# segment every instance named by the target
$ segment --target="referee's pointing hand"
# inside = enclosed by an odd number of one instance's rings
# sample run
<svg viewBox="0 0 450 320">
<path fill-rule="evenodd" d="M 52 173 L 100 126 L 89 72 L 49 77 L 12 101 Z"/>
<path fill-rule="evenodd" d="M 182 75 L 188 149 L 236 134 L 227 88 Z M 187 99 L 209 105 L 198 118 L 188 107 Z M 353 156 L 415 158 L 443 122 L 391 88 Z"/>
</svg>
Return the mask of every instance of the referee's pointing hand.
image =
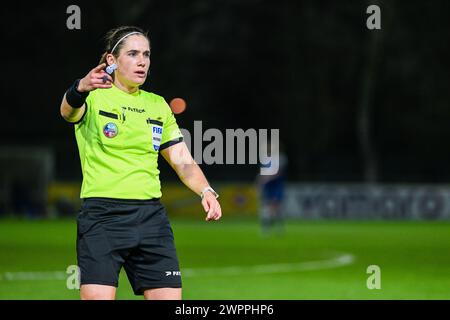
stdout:
<svg viewBox="0 0 450 320">
<path fill-rule="evenodd" d="M 98 88 L 111 88 L 113 80 L 111 76 L 105 72 L 104 68 L 106 67 L 106 63 L 102 63 L 90 71 L 84 78 L 80 80 L 77 90 L 80 92 L 85 92 L 92 91 Z M 105 83 L 103 79 L 105 76 L 107 80 Z"/>
<path fill-rule="evenodd" d="M 220 205 L 215 196 L 210 192 L 206 192 L 205 195 L 202 200 L 202 204 L 207 215 L 205 219 L 207 221 L 211 221 L 218 220 L 221 218 L 222 214 Z"/>
</svg>

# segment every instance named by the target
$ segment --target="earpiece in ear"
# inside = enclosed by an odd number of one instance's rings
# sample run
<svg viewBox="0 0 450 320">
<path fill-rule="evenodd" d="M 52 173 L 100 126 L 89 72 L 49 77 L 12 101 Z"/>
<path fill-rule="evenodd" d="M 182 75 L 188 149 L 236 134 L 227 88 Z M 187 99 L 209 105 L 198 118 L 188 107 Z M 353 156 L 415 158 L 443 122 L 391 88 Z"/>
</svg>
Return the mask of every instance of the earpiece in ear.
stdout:
<svg viewBox="0 0 450 320">
<path fill-rule="evenodd" d="M 115 70 L 117 69 L 117 65 L 115 63 L 111 65 L 110 64 L 107 68 L 106 66 L 106 72 L 111 75 L 114 71 Z"/>
</svg>

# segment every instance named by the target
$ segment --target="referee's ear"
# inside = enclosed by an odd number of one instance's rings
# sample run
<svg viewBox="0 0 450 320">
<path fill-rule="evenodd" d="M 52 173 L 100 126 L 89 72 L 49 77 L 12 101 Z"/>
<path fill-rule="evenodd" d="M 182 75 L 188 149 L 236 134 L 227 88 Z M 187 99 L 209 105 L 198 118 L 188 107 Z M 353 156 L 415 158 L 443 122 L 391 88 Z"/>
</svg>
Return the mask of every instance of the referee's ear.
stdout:
<svg viewBox="0 0 450 320">
<path fill-rule="evenodd" d="M 105 63 L 106 61 L 107 65 L 111 65 L 116 63 L 115 58 L 113 55 L 114 54 L 109 53 L 105 53 Z"/>
</svg>

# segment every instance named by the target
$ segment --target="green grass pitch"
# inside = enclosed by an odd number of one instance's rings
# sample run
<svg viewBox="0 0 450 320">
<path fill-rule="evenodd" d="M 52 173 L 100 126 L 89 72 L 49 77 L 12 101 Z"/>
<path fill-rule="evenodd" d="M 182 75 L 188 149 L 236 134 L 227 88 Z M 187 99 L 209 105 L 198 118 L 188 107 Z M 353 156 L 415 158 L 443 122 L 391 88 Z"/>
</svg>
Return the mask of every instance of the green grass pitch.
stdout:
<svg viewBox="0 0 450 320">
<path fill-rule="evenodd" d="M 314 221 L 291 221 L 287 223 L 285 234 L 262 237 L 256 220 L 243 220 L 225 219 L 218 223 L 205 223 L 199 217 L 198 221 L 177 219 L 171 219 L 183 277 L 183 299 L 450 299 L 450 222 Z M 7 219 L 0 220 L 0 299 L 79 299 L 79 291 L 66 289 L 65 271 L 67 266 L 76 264 L 75 240 L 76 226 L 74 219 L 36 221 Z M 381 289 L 369 290 L 366 285 L 369 275 L 366 271 L 369 265 L 378 265 L 381 269 Z M 143 299 L 139 295 L 134 297 L 124 271 L 122 271 L 116 299 Z"/>
</svg>

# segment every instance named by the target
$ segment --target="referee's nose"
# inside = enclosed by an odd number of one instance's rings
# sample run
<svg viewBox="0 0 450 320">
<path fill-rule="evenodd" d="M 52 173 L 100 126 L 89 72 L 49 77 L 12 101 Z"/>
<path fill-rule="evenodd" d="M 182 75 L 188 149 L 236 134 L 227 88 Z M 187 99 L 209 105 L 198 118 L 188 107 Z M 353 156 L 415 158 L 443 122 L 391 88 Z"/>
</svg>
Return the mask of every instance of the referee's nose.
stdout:
<svg viewBox="0 0 450 320">
<path fill-rule="evenodd" d="M 143 56 L 141 53 L 140 58 L 138 61 L 138 66 L 141 67 L 145 68 L 147 66 L 146 63 L 147 58 L 145 56 L 144 58 L 144 54 Z M 149 61 L 149 66 L 150 64 L 150 59 Z"/>
</svg>

